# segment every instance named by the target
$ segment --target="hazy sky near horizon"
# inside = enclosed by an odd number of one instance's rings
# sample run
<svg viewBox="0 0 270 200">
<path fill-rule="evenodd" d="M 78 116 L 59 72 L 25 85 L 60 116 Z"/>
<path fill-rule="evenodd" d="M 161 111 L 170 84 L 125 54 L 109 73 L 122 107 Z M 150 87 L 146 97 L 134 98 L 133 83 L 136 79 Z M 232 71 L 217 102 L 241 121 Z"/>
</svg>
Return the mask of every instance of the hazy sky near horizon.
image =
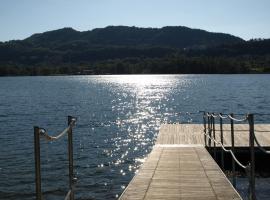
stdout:
<svg viewBox="0 0 270 200">
<path fill-rule="evenodd" d="M 194 28 L 198 28 L 213 32 L 221 32 L 233 34 L 247 40 L 253 38 L 270 38 L 270 0 L 0 0 L 0 41 L 6 41 L 14 39 L 23 39 L 33 34 L 66 27 L 71 27 L 80 31 L 84 31 L 108 26 L 109 25 L 122 25 L 144 27 L 183 26 Z"/>
</svg>

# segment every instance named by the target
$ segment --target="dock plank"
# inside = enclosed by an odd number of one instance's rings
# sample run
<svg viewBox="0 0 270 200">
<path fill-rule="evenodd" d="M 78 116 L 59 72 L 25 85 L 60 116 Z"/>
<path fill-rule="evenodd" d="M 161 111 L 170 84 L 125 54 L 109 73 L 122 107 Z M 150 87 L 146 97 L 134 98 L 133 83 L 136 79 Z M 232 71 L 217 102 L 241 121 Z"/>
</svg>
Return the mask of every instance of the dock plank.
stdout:
<svg viewBox="0 0 270 200">
<path fill-rule="evenodd" d="M 120 198 L 121 200 L 142 199 L 164 199 L 168 200 L 175 199 L 188 199 L 207 200 L 211 199 L 215 200 L 220 199 L 242 199 L 233 188 L 223 173 L 204 147 L 163 147 L 159 146 L 154 148 L 147 160 L 141 168 L 139 172 L 131 182 Z"/>
<path fill-rule="evenodd" d="M 124 200 L 186 200 L 190 199 L 197 200 L 238 200 L 242 199 L 238 193 L 231 184 L 217 164 L 204 147 L 203 124 L 162 124 L 155 145 L 137 174 L 130 183 L 119 199 Z M 235 124 L 235 146 L 242 147 L 248 146 L 249 134 L 248 129 L 248 125 Z M 255 134 L 263 146 L 270 146 L 270 124 L 260 124 L 255 126 Z M 224 143 L 227 147 L 231 145 L 231 139 L 230 124 L 223 125 Z M 220 142 L 220 128 L 216 124 L 216 139 Z"/>
<path fill-rule="evenodd" d="M 157 138 L 156 144 L 175 144 L 180 145 L 178 144 L 189 145 L 204 145 L 203 124 L 165 124 L 161 125 L 159 134 Z M 248 125 L 244 124 L 234 124 L 235 132 L 234 130 L 235 138 L 235 147 L 245 147 L 249 146 L 249 129 Z M 262 146 L 270 147 L 270 124 L 255 124 L 255 133 L 258 140 Z M 223 124 L 224 146 L 231 146 L 231 128 L 229 124 Z M 215 124 L 216 136 L 216 140 L 220 142 L 220 129 L 219 124 Z M 213 145 L 213 142 L 210 143 Z"/>
</svg>

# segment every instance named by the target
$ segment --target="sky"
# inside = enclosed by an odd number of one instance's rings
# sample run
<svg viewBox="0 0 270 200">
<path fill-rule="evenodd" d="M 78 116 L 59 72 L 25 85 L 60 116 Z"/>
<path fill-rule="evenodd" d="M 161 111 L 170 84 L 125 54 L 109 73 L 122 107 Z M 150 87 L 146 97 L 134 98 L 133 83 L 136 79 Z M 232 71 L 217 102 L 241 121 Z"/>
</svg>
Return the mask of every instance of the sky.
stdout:
<svg viewBox="0 0 270 200">
<path fill-rule="evenodd" d="M 51 30 L 59 29 L 65 27 L 71 27 L 79 31 L 85 31 L 105 27 L 111 25 L 122 25 L 144 27 L 183 26 L 202 29 L 213 32 L 219 32 L 228 33 L 242 38 L 246 40 L 254 38 L 270 38 L 270 0 L 0 0 L 0 41 L 6 41 L 16 39 L 23 39 L 28 37 L 35 33 L 39 33 Z"/>
</svg>

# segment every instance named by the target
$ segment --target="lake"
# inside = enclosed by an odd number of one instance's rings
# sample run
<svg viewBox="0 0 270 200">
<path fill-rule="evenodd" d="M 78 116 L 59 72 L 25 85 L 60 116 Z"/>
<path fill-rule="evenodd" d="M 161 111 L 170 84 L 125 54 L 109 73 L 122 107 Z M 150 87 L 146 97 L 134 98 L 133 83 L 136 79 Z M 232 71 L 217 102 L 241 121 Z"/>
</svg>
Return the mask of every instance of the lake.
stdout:
<svg viewBox="0 0 270 200">
<path fill-rule="evenodd" d="M 44 127 L 51 135 L 55 135 L 66 127 L 68 114 L 78 118 L 77 124 L 74 130 L 74 155 L 75 173 L 78 178 L 75 195 L 77 199 L 115 199 L 119 197 L 138 169 L 143 162 L 145 157 L 151 150 L 161 123 L 202 123 L 202 114 L 198 111 L 212 111 L 226 113 L 270 113 L 270 75 L 113 75 L 106 75 L 104 76 L 60 76 L 38 77 L 0 77 L 0 199 L 34 199 L 35 186 L 34 181 L 33 126 Z M 41 141 L 42 179 L 42 189 L 44 193 L 45 199 L 62 199 L 67 192 L 68 184 L 67 138 L 63 138 L 58 141 L 52 142 Z M 255 122 L 270 123 L 270 116 L 266 115 L 262 117 L 255 115 Z M 265 185 L 270 185 L 269 180 L 264 178 Z"/>
</svg>

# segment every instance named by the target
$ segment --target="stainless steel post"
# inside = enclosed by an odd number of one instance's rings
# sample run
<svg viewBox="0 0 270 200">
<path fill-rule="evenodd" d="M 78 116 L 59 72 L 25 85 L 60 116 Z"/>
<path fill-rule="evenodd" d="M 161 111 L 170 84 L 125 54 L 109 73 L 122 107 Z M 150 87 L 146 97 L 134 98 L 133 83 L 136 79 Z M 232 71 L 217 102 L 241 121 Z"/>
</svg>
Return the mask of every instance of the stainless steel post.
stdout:
<svg viewBox="0 0 270 200">
<path fill-rule="evenodd" d="M 34 127 L 34 142 L 35 160 L 35 175 L 36 193 L 36 198 L 37 200 L 41 200 L 42 196 L 41 189 L 41 178 L 40 161 L 40 138 L 39 127 L 35 126 Z"/>
<path fill-rule="evenodd" d="M 250 139 L 249 137 L 250 153 L 251 158 L 250 156 L 251 161 L 250 166 L 250 188 L 249 199 L 254 200 L 256 199 L 255 190 L 255 161 L 254 144 L 254 116 L 253 114 L 249 114 L 248 117 L 249 125 Z"/>
<path fill-rule="evenodd" d="M 220 116 L 220 137 L 221 143 L 223 146 L 223 120 Z M 224 169 L 224 152 L 225 151 L 221 150 L 221 164 L 223 171 Z M 222 113 L 219 114 L 222 116 Z"/>
<path fill-rule="evenodd" d="M 206 113 L 204 112 L 203 116 L 204 130 L 205 135 L 204 136 L 205 146 L 207 146 L 207 140 L 206 133 L 207 135 L 206 130 Z"/>
<path fill-rule="evenodd" d="M 72 128 L 71 126 L 68 132 L 68 149 L 69 165 L 69 188 L 71 191 L 70 196 L 70 200 L 74 200 L 74 188 L 73 183 L 74 185 L 73 164 L 73 141 Z M 73 117 L 72 116 L 68 116 L 68 124 L 69 126 L 72 122 Z"/>
<path fill-rule="evenodd" d="M 208 118 L 208 134 L 211 138 L 211 119 L 209 115 Z M 208 146 L 211 147 L 211 140 L 209 137 L 208 142 Z M 209 113 L 208 112 L 208 114 L 209 114 Z"/>
<path fill-rule="evenodd" d="M 214 140 L 216 140 L 215 131 L 215 119 L 213 115 L 212 117 L 212 124 L 213 136 Z M 216 142 L 214 142 L 214 155 L 215 161 L 217 157 L 216 148 Z"/>
<path fill-rule="evenodd" d="M 231 124 L 231 146 L 232 144 L 231 149 L 233 153 L 235 152 L 234 145 L 234 120 L 232 119 L 230 120 Z M 232 156 L 232 168 L 233 182 L 233 186 L 236 187 L 236 180 L 235 165 L 235 161 Z M 234 117 L 233 113 L 229 115 L 231 115 L 231 117 Z"/>
</svg>

